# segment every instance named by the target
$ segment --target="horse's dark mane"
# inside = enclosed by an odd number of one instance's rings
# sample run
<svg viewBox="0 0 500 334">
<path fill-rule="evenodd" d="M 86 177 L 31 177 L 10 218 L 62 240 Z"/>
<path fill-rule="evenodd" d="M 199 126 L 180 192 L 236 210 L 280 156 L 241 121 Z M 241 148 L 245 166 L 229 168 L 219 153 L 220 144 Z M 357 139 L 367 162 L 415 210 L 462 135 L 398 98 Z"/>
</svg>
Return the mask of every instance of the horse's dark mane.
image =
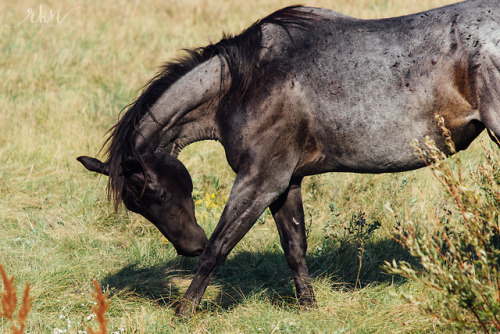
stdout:
<svg viewBox="0 0 500 334">
<path fill-rule="evenodd" d="M 218 108 L 228 113 L 232 110 L 244 95 L 254 69 L 258 61 L 259 54 L 262 47 L 262 26 L 266 24 L 275 24 L 280 26 L 288 32 L 290 28 L 306 29 L 311 27 L 311 20 L 315 15 L 308 12 L 299 10 L 300 6 L 293 6 L 279 10 L 255 23 L 239 35 L 233 36 L 224 35 L 223 39 L 217 43 L 185 51 L 186 55 L 163 65 L 160 72 L 148 82 L 139 97 L 132 103 L 125 107 L 126 111 L 118 122 L 109 130 L 110 134 L 104 145 L 108 156 L 106 163 L 109 167 L 108 194 L 113 200 L 116 208 L 121 201 L 125 185 L 122 173 L 122 163 L 127 159 L 133 158 L 142 161 L 132 142 L 138 126 L 144 116 L 167 89 L 178 80 L 190 71 L 202 63 L 216 56 L 221 57 L 221 66 L 227 66 L 231 84 L 226 94 L 220 97 Z"/>
</svg>

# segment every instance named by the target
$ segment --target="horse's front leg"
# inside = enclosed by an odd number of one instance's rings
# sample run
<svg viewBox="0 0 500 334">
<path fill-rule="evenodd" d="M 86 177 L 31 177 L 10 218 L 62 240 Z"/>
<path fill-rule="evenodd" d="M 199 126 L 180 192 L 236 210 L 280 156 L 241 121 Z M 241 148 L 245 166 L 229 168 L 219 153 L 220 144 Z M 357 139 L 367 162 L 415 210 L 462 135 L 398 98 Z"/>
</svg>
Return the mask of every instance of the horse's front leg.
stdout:
<svg viewBox="0 0 500 334">
<path fill-rule="evenodd" d="M 299 303 L 304 306 L 309 307 L 309 306 L 316 307 L 316 302 L 306 262 L 306 255 L 307 245 L 304 214 L 301 195 L 301 179 L 291 183 L 289 189 L 278 198 L 270 207 L 272 213 L 278 229 L 285 256 L 294 278 L 297 296 Z"/>
<path fill-rule="evenodd" d="M 218 266 L 223 262 L 234 247 L 248 231 L 267 207 L 279 197 L 286 189 L 289 181 L 277 183 L 277 179 L 267 178 L 257 173 L 239 173 L 233 186 L 227 203 L 220 220 L 209 240 L 207 246 L 199 260 L 196 273 L 179 306 L 176 311 L 179 315 L 184 316 L 193 314 L 201 299 L 210 280 Z"/>
</svg>

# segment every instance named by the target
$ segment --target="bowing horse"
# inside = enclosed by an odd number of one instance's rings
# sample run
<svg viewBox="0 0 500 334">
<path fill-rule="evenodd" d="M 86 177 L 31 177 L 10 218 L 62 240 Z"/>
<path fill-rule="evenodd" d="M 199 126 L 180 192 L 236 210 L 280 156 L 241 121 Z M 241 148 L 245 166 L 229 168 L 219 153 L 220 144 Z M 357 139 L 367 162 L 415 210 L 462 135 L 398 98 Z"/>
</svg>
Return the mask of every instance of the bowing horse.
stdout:
<svg viewBox="0 0 500 334">
<path fill-rule="evenodd" d="M 293 275 L 299 304 L 313 307 L 316 303 L 306 262 L 306 236 L 300 184 L 305 176 L 329 172 L 379 173 L 407 171 L 426 166 L 415 154 L 411 144 L 413 139 L 422 140 L 427 136 L 434 140 L 438 148 L 450 154 L 435 118 L 436 113 L 443 118 L 457 151 L 465 149 L 485 128 L 500 139 L 500 2 L 496 0 L 472 0 L 412 15 L 376 20 L 362 20 L 346 16 L 331 10 L 296 6 L 282 9 L 258 21 L 239 35 L 225 37 L 220 42 L 189 51 L 186 57 L 167 63 L 149 83 L 112 128 L 106 144 L 107 160 L 103 162 L 91 157 L 77 158 L 88 170 L 108 176 L 108 189 L 116 206 L 123 202 L 127 209 L 142 215 L 156 226 L 182 256 L 200 256 L 195 275 L 176 312 L 184 316 L 195 311 L 214 272 L 268 206 L 276 223 L 286 259 Z M 217 140 L 222 144 L 228 163 L 237 175 L 219 222 L 209 239 L 196 221 L 191 177 L 177 155 L 185 146 L 201 140 Z"/>
</svg>

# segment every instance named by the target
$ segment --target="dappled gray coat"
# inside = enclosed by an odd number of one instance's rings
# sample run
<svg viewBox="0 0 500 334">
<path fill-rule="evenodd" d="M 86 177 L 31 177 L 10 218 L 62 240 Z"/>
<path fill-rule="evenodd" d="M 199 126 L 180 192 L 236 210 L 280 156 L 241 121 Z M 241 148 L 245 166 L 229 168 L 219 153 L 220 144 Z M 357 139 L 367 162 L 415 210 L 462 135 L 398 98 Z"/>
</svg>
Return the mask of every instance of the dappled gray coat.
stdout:
<svg viewBox="0 0 500 334">
<path fill-rule="evenodd" d="M 415 155 L 411 143 L 415 140 L 422 142 L 426 136 L 435 141 L 438 148 L 450 154 L 435 116 L 442 117 L 457 150 L 465 149 L 484 128 L 489 128 L 496 137 L 500 137 L 500 0 L 473 0 L 413 15 L 379 20 L 359 20 L 326 9 L 297 7 L 283 9 L 261 20 L 240 35 L 224 39 L 216 44 L 191 51 L 187 57 L 167 64 L 116 124 L 109 139 L 107 162 L 88 157 L 78 158 L 90 170 L 109 175 L 109 188 L 117 204 L 123 201 L 127 208 L 141 214 L 157 226 L 182 255 L 201 255 L 195 276 L 178 310 L 180 314 L 189 314 L 199 302 L 213 273 L 266 208 L 270 208 L 276 222 L 287 261 L 293 273 L 299 302 L 304 305 L 315 305 L 315 300 L 306 263 L 306 242 L 303 210 L 300 190 L 303 177 L 323 172 L 351 172 L 374 173 L 405 171 L 426 165 Z M 228 163 L 237 174 L 228 202 L 217 226 L 209 240 L 196 222 L 191 194 L 193 186 L 188 171 L 176 157 L 182 148 L 193 142 L 207 139 L 219 140 L 224 147 Z"/>
</svg>

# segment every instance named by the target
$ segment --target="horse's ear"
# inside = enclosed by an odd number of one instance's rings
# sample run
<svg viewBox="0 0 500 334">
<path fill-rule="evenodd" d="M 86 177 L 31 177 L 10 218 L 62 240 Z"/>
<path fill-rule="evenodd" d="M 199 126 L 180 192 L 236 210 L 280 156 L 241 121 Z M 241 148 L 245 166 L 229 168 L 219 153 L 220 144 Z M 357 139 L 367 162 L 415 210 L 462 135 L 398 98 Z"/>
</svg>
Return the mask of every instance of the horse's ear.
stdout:
<svg viewBox="0 0 500 334">
<path fill-rule="evenodd" d="M 84 167 L 90 171 L 91 171 L 106 175 L 108 176 L 109 174 L 109 165 L 105 164 L 99 160 L 91 157 L 85 156 L 81 156 L 76 159 L 84 166 Z"/>
<path fill-rule="evenodd" d="M 142 165 L 138 160 L 134 159 L 128 159 L 121 164 L 124 173 L 129 175 L 137 173 L 142 173 L 144 169 Z"/>
</svg>

